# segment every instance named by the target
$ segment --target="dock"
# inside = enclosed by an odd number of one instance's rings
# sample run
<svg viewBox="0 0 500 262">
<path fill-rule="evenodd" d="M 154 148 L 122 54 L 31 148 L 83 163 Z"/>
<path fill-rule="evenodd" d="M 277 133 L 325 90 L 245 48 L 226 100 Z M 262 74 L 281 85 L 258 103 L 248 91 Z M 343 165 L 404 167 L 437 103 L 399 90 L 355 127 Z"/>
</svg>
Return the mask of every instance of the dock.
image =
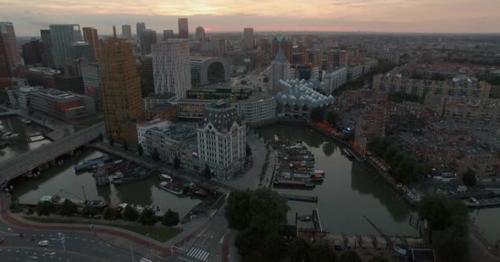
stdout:
<svg viewBox="0 0 500 262">
<path fill-rule="evenodd" d="M 319 210 L 317 208 L 312 211 L 312 220 L 314 227 L 315 230 L 321 232 L 323 232 L 323 228 L 321 222 L 319 214 Z"/>
<path fill-rule="evenodd" d="M 288 200 L 293 201 L 304 202 L 317 203 L 318 201 L 318 197 L 316 196 L 307 196 L 291 194 L 280 193 L 280 195 Z"/>
</svg>

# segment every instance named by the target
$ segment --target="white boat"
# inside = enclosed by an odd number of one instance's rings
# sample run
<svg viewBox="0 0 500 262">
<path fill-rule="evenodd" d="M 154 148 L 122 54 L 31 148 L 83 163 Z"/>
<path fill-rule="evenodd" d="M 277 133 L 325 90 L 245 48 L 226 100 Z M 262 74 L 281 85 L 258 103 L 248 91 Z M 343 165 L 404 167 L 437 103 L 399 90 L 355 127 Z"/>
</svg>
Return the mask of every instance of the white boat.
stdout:
<svg viewBox="0 0 500 262">
<path fill-rule="evenodd" d="M 24 118 L 22 118 L 21 121 L 22 123 L 27 124 L 31 124 L 32 123 L 31 120 Z"/>
<path fill-rule="evenodd" d="M 161 183 L 160 181 L 159 187 L 164 190 L 173 194 L 178 195 L 182 195 L 183 193 L 183 192 L 182 188 L 178 187 L 173 184 L 166 181 L 162 181 Z"/>
<path fill-rule="evenodd" d="M 173 181 L 172 177 L 166 174 L 160 174 L 159 177 L 160 180 L 166 181 L 170 183 L 173 182 Z"/>
</svg>

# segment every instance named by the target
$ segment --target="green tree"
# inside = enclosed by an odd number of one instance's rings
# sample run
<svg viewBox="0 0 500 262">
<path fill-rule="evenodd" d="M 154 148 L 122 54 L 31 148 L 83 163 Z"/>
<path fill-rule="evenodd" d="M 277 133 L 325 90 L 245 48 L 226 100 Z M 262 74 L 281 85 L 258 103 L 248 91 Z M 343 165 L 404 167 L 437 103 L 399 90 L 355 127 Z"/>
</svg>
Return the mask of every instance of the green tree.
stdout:
<svg viewBox="0 0 500 262">
<path fill-rule="evenodd" d="M 277 233 L 273 233 L 268 235 L 264 238 L 262 242 L 263 248 L 263 256 L 268 259 L 272 261 L 278 261 L 284 257 L 286 255 L 287 251 L 287 246 L 285 241 L 282 236 Z"/>
<path fill-rule="evenodd" d="M 425 219 L 428 223 L 430 230 L 443 230 L 452 223 L 452 217 L 450 211 L 447 206 L 448 205 L 446 197 L 440 194 L 433 194 L 426 196 L 421 200 L 418 211 L 420 217 Z"/>
<path fill-rule="evenodd" d="M 107 220 L 115 220 L 117 218 L 117 214 L 118 212 L 114 208 L 108 207 L 104 209 L 103 214 L 103 218 Z"/>
<path fill-rule="evenodd" d="M 211 179 L 212 177 L 212 172 L 207 164 L 206 166 L 205 164 L 205 167 L 203 171 L 203 176 L 207 179 Z"/>
<path fill-rule="evenodd" d="M 311 110 L 311 120 L 315 121 L 316 122 L 322 121 L 324 117 L 324 109 L 320 107 L 318 107 Z"/>
<path fill-rule="evenodd" d="M 333 262 L 337 260 L 337 257 L 335 251 L 333 250 L 332 246 L 325 242 L 318 242 L 320 243 L 315 243 L 312 247 L 312 261 L 319 262 Z"/>
<path fill-rule="evenodd" d="M 165 212 L 165 213 L 162 219 L 162 224 L 166 226 L 174 226 L 178 224 L 180 220 L 179 219 L 179 214 L 169 209 Z"/>
<path fill-rule="evenodd" d="M 139 157 L 140 156 L 142 156 L 144 152 L 144 150 L 141 144 L 138 144 L 137 149 Z"/>
<path fill-rule="evenodd" d="M 372 258 L 368 261 L 371 262 L 389 262 L 389 260 L 385 257 L 381 256 L 377 256 Z"/>
<path fill-rule="evenodd" d="M 137 221 L 139 214 L 136 209 L 131 206 L 132 205 L 127 205 L 124 210 L 123 213 L 123 217 L 125 220 L 132 221 Z"/>
<path fill-rule="evenodd" d="M 55 208 L 52 202 L 48 201 L 42 201 L 38 203 L 37 208 L 37 212 L 39 216 L 46 215 L 50 215 L 53 211 L 54 213 Z"/>
<path fill-rule="evenodd" d="M 60 210 L 60 214 L 63 216 L 71 216 L 75 213 L 77 212 L 77 208 L 76 204 L 75 204 L 71 201 L 67 199 L 63 202 L 61 209 Z"/>
<path fill-rule="evenodd" d="M 82 209 L 81 214 L 81 216 L 87 218 L 92 217 L 97 214 L 98 214 L 98 210 L 96 208 L 88 206 L 84 206 Z"/>
<path fill-rule="evenodd" d="M 139 218 L 139 221 L 144 225 L 154 225 L 156 222 L 156 218 L 155 214 L 153 210 L 149 208 L 145 208 L 141 214 Z"/>
<path fill-rule="evenodd" d="M 477 184 L 477 180 L 475 172 L 469 169 L 469 170 L 462 175 L 462 180 L 463 184 L 469 187 L 475 187 Z"/>
<path fill-rule="evenodd" d="M 346 252 L 342 253 L 338 261 L 341 262 L 362 262 L 361 258 L 360 257 L 356 251 L 344 251 Z"/>
<path fill-rule="evenodd" d="M 335 111 L 329 110 L 326 114 L 325 119 L 330 125 L 335 126 L 337 126 L 336 125 L 340 119 L 340 117 Z"/>
<path fill-rule="evenodd" d="M 128 151 L 129 147 L 127 142 L 125 141 L 123 141 L 123 145 L 122 145 L 124 150 L 127 151 Z"/>
<path fill-rule="evenodd" d="M 155 148 L 154 148 L 152 153 L 151 156 L 152 159 L 157 162 L 160 160 L 160 156 L 158 150 Z"/>
<path fill-rule="evenodd" d="M 335 144 L 333 142 L 329 141 L 323 144 L 322 149 L 325 155 L 327 156 L 331 156 L 335 151 Z"/>
<path fill-rule="evenodd" d="M 305 239 L 299 238 L 290 243 L 288 253 L 291 262 L 313 262 L 313 248 L 311 244 L 307 241 Z"/>
</svg>

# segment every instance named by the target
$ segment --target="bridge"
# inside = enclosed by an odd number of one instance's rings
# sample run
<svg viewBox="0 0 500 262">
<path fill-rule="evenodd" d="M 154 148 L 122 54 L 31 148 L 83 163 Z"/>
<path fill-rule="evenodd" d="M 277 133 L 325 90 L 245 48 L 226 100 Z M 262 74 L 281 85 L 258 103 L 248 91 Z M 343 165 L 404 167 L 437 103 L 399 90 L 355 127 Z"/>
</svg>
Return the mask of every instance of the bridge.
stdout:
<svg viewBox="0 0 500 262">
<path fill-rule="evenodd" d="M 33 170 L 63 155 L 71 152 L 78 148 L 95 140 L 102 134 L 104 135 L 104 127 L 103 122 L 79 131 L 48 144 L 39 147 L 33 150 L 9 159 L 1 163 L 0 164 L 0 182 L 6 182 Z"/>
</svg>

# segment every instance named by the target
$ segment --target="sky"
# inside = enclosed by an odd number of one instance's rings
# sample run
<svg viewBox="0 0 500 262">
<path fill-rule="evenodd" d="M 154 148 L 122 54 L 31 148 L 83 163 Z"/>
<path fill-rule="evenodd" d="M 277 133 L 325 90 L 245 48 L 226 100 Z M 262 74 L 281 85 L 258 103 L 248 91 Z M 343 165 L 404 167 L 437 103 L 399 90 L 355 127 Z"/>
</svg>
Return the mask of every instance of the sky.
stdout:
<svg viewBox="0 0 500 262">
<path fill-rule="evenodd" d="M 188 17 L 191 33 L 197 25 L 202 25 L 209 32 L 239 32 L 245 27 L 252 27 L 257 31 L 307 31 L 386 32 L 471 33 L 500 33 L 500 0 L 190 0 L 12 0 L 0 0 L 0 21 L 13 21 L 17 36 L 37 36 L 41 28 L 48 28 L 48 24 L 73 23 L 97 28 L 101 34 L 110 34 L 115 24 L 120 32 L 120 24 L 131 24 L 135 30 L 135 22 L 145 22 L 147 27 L 159 31 L 166 29 L 177 31 L 177 17 Z"/>
</svg>

